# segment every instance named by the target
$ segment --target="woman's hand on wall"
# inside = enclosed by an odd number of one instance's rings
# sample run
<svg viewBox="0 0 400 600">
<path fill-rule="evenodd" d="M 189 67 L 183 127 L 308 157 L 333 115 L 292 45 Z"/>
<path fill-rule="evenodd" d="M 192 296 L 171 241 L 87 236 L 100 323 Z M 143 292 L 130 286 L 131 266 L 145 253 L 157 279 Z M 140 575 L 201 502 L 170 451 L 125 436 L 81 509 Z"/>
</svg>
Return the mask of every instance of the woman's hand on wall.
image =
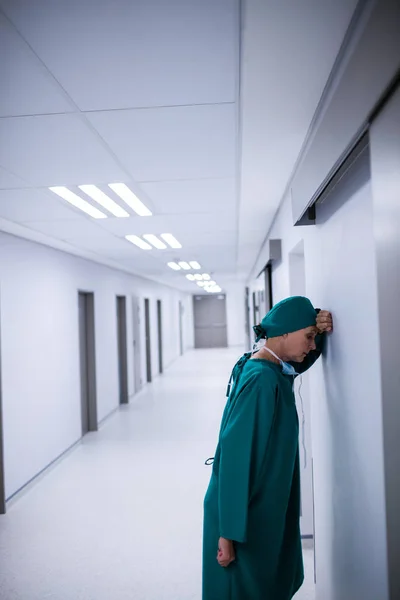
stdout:
<svg viewBox="0 0 400 600">
<path fill-rule="evenodd" d="M 330 332 L 334 331 L 333 330 L 333 321 L 331 313 L 328 311 L 321 310 L 317 315 L 316 324 L 319 333 Z"/>
</svg>

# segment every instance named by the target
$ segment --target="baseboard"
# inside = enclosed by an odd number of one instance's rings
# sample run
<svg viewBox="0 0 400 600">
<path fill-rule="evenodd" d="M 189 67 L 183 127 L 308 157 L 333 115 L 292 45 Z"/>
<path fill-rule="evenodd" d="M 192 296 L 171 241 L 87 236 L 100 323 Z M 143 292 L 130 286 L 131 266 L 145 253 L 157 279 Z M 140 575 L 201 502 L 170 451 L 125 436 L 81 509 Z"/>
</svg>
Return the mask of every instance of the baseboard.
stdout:
<svg viewBox="0 0 400 600">
<path fill-rule="evenodd" d="M 5 499 L 8 506 L 12 505 L 15 501 L 25 493 L 27 493 L 32 487 L 38 483 L 38 481 L 46 475 L 62 461 L 67 455 L 71 453 L 75 450 L 77 446 L 81 444 L 83 438 L 80 438 L 75 442 L 43 468 L 35 475 L 18 489 Z"/>
</svg>

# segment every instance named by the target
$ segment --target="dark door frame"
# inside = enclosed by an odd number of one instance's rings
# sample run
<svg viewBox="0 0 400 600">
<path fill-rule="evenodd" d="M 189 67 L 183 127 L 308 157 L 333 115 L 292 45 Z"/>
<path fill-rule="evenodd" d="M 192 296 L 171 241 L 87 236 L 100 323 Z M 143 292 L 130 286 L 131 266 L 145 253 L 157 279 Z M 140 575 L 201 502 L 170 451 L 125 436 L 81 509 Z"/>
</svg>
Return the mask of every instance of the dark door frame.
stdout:
<svg viewBox="0 0 400 600">
<path fill-rule="evenodd" d="M 253 325 L 257 325 L 258 323 L 257 317 L 258 311 L 256 296 L 256 292 L 254 290 L 252 294 L 252 295 L 253 321 Z"/>
<path fill-rule="evenodd" d="M 87 384 L 88 406 L 88 431 L 93 432 L 98 430 L 97 406 L 96 362 L 95 347 L 95 306 L 94 293 L 80 290 L 78 292 L 78 304 L 80 295 L 85 296 L 86 322 L 86 341 L 87 363 Z"/>
<path fill-rule="evenodd" d="M 128 368 L 127 345 L 127 323 L 126 300 L 126 296 L 117 296 L 116 300 L 117 306 L 117 324 L 118 346 L 118 361 L 119 383 L 119 400 L 120 404 L 128 404 L 129 400 L 128 385 Z"/>
<path fill-rule="evenodd" d="M 145 329 L 146 351 L 146 367 L 147 381 L 149 384 L 152 380 L 151 355 L 151 339 L 150 316 L 150 302 L 149 298 L 145 298 Z"/>
<path fill-rule="evenodd" d="M 266 266 L 264 273 L 265 275 L 265 295 L 266 313 L 273 308 L 273 304 L 272 281 L 272 266 L 269 262 Z"/>
<path fill-rule="evenodd" d="M 157 301 L 157 314 L 158 336 L 158 347 L 159 369 L 159 373 L 162 374 L 163 372 L 163 346 L 162 323 L 162 302 L 159 298 Z"/>
<path fill-rule="evenodd" d="M 247 343 L 246 348 L 250 348 L 251 346 L 251 335 L 250 312 L 250 294 L 249 287 L 245 287 L 245 331 L 246 341 Z"/>
<path fill-rule="evenodd" d="M 138 297 L 134 296 L 132 297 L 133 339 L 133 355 L 134 362 L 133 366 L 134 370 L 134 386 L 135 394 L 139 392 L 142 386 L 141 361 L 141 324 L 140 301 Z"/>
</svg>

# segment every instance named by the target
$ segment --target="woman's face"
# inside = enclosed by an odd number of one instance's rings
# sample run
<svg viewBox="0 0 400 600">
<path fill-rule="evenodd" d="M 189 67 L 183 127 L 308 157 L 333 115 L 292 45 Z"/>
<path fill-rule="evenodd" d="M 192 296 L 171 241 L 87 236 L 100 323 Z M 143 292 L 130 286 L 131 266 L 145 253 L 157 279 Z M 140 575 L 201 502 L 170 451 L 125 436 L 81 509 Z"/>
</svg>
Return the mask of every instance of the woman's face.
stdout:
<svg viewBox="0 0 400 600">
<path fill-rule="evenodd" d="M 288 360 L 298 362 L 302 362 L 309 352 L 316 349 L 315 342 L 315 338 L 317 334 L 317 327 L 309 327 L 304 329 L 285 335 L 283 345 L 284 352 Z"/>
</svg>

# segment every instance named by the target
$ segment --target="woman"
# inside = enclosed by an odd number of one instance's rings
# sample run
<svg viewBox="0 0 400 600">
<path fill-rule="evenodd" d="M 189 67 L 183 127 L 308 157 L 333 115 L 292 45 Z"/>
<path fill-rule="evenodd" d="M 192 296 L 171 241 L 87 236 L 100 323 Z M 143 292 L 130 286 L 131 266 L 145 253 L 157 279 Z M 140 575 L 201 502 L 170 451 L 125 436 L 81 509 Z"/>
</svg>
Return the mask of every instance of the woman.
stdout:
<svg viewBox="0 0 400 600">
<path fill-rule="evenodd" d="M 324 333 L 332 330 L 332 318 L 329 312 L 315 310 L 309 300 L 303 297 L 291 297 L 275 305 L 255 329 L 257 340 L 266 338 L 264 346 L 254 354 L 247 353 L 236 364 L 232 373 L 229 397 L 224 413 L 210 482 L 205 501 L 203 552 L 203 600 L 290 600 L 300 587 L 304 579 L 299 521 L 300 515 L 300 480 L 298 438 L 299 428 L 293 388 L 295 375 L 305 372 L 321 354 Z"/>
</svg>

